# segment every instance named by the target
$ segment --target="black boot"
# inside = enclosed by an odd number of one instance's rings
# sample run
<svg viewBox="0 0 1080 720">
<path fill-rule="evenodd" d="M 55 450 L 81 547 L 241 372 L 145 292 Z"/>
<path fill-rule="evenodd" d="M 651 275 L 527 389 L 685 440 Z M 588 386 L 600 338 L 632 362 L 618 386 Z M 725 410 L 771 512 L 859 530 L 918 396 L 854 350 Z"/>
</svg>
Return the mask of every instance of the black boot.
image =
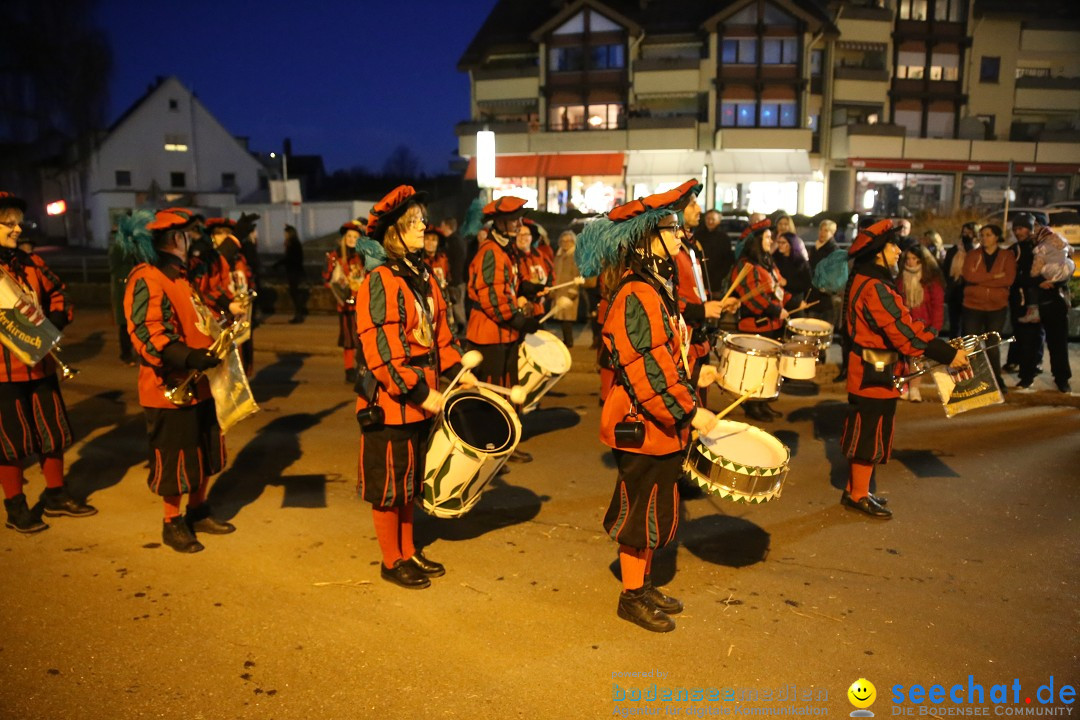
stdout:
<svg viewBox="0 0 1080 720">
<path fill-rule="evenodd" d="M 617 611 L 618 616 L 652 632 L 669 632 L 675 629 L 675 622 L 664 612 L 655 606 L 649 596 L 646 587 L 633 590 L 623 591 L 620 595 Z"/>
<path fill-rule="evenodd" d="M 380 562 L 381 578 L 406 589 L 422 589 L 430 586 L 430 581 L 426 575 L 413 564 L 400 558 L 394 564 L 393 568 L 387 568 Z"/>
<path fill-rule="evenodd" d="M 81 517 L 87 517 L 97 513 L 97 509 L 71 497 L 64 486 L 53 488 L 46 488 L 42 496 L 45 516 L 53 517 L 58 516 Z"/>
<path fill-rule="evenodd" d="M 440 577 L 446 574 L 444 565 L 426 558 L 421 551 L 417 550 L 413 556 L 406 561 L 411 564 L 424 575 L 428 577 Z"/>
<path fill-rule="evenodd" d="M 4 500 L 7 516 L 6 527 L 10 528 L 22 533 L 29 534 L 40 532 L 50 527 L 33 514 L 28 506 L 25 495 L 21 493 L 12 498 Z"/>
<path fill-rule="evenodd" d="M 216 520 L 212 515 L 209 505 L 203 504 L 193 508 L 189 507 L 185 517 L 188 525 L 193 532 L 202 532 L 210 534 L 229 534 L 236 530 L 235 526 L 231 523 Z"/>
<path fill-rule="evenodd" d="M 676 598 L 666 595 L 658 588 L 652 585 L 651 575 L 646 574 L 643 587 L 645 588 L 649 599 L 659 610 L 669 615 L 681 613 L 683 609 L 683 604 Z"/>
<path fill-rule="evenodd" d="M 162 535 L 163 543 L 178 552 L 185 553 L 194 553 L 202 551 L 204 547 L 196 538 L 183 516 L 178 516 L 163 523 L 163 530 Z"/>
<path fill-rule="evenodd" d="M 528 463 L 533 461 L 533 456 L 529 453 L 520 449 L 515 449 L 508 459 L 508 462 L 523 463 Z"/>
</svg>

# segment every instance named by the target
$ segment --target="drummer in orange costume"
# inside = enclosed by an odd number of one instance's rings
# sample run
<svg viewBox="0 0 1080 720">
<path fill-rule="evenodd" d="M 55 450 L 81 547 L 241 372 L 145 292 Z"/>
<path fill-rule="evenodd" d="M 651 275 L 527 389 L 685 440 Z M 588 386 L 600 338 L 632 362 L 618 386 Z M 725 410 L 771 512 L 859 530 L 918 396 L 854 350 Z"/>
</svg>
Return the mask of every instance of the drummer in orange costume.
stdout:
<svg viewBox="0 0 1080 720">
<path fill-rule="evenodd" d="M 583 276 L 595 276 L 604 265 L 624 267 L 600 335 L 613 361 L 616 382 L 603 407 L 600 432 L 602 442 L 612 447 L 619 474 L 603 525 L 618 545 L 623 587 L 617 610 L 618 616 L 653 632 L 668 632 L 676 627 L 670 615 L 682 611 L 682 603 L 651 585 L 651 564 L 654 551 L 673 541 L 677 527 L 679 496 L 677 481 L 692 427 L 704 433 L 715 424 L 715 415 L 699 405 L 687 370 L 685 356 L 686 329 L 679 316 L 674 258 L 681 248 L 679 223 L 676 214 L 702 187 L 693 179 L 678 188 L 615 208 L 604 218 L 588 225 L 579 238 L 576 257 Z M 702 371 L 702 382 L 712 383 L 716 370 Z"/>
<path fill-rule="evenodd" d="M 442 247 L 445 241 L 443 233 L 438 226 L 428 225 L 424 234 L 424 260 L 442 293 L 446 295 L 448 281 L 450 274 L 450 263 L 446 252 Z"/>
<path fill-rule="evenodd" d="M 685 235 L 687 231 L 684 224 L 679 226 L 685 243 L 682 251 L 675 256 L 680 312 L 691 333 L 690 343 L 687 353 L 687 357 L 691 372 L 691 380 L 696 383 L 702 369 L 710 354 L 711 344 L 705 333 L 704 325 L 707 319 L 718 319 L 721 315 L 721 302 L 713 300 L 706 300 L 707 295 L 703 279 L 703 269 L 700 262 L 701 248 L 697 246 L 697 252 L 691 252 L 687 244 L 693 241 Z M 708 386 L 697 388 L 702 406 L 706 403 Z"/>
<path fill-rule="evenodd" d="M 469 267 L 468 297 L 472 304 L 467 325 L 466 338 L 470 347 L 483 353 L 483 360 L 475 373 L 480 380 L 510 388 L 518 383 L 518 360 L 519 344 L 524 335 L 537 332 L 540 319 L 521 309 L 528 301 L 518 297 L 517 289 L 519 280 L 516 264 L 510 253 L 510 244 L 516 239 L 524 213 L 526 200 L 505 195 L 483 207 L 484 218 L 492 221 L 488 239 L 481 243 Z M 531 462 L 532 456 L 518 447 L 510 458 L 514 462 Z"/>
<path fill-rule="evenodd" d="M 525 297 L 530 303 L 523 306 L 523 312 L 541 317 L 545 311 L 543 298 L 552 282 L 553 266 L 537 248 L 540 238 L 539 226 L 531 220 L 524 219 L 516 237 L 512 254 L 516 260 L 519 283 L 517 293 L 519 298 Z"/>
<path fill-rule="evenodd" d="M 352 385 L 355 381 L 356 365 L 356 318 L 354 300 L 354 294 L 359 280 L 363 275 L 363 260 L 356 251 L 356 245 L 364 230 L 363 226 L 355 221 L 348 221 L 339 228 L 340 246 L 326 254 L 327 264 L 322 275 L 324 282 L 336 298 L 339 321 L 339 333 L 337 345 L 343 348 L 343 358 L 345 382 Z"/>
<path fill-rule="evenodd" d="M 740 255 L 732 272 L 732 282 L 739 275 L 745 265 L 750 265 L 750 271 L 736 288 L 735 293 L 741 302 L 737 327 L 742 333 L 753 333 L 776 341 L 781 337 L 785 321 L 789 313 L 784 307 L 789 298 L 781 283 L 781 278 L 772 261 L 772 251 L 775 247 L 769 220 L 765 219 L 751 225 Z M 744 403 L 746 415 L 754 419 L 767 422 L 781 414 L 769 408 L 768 400 L 749 400 Z"/>
<path fill-rule="evenodd" d="M 440 412 L 444 399 L 438 388 L 439 372 L 454 376 L 460 369 L 461 354 L 447 323 L 445 298 L 423 261 L 425 220 L 424 196 L 409 186 L 399 186 L 376 204 L 369 215 L 368 237 L 356 245 L 364 257 L 368 272 L 355 297 L 359 343 L 357 417 L 361 427 L 359 494 L 372 505 L 374 526 L 382 554 L 381 577 L 408 590 L 429 587 L 431 578 L 445 574 L 444 566 L 425 557 L 413 544 L 414 498 L 419 494 L 425 471 L 425 462 L 431 419 Z M 460 383 L 465 387 L 476 383 L 471 373 L 464 372 Z"/>
</svg>

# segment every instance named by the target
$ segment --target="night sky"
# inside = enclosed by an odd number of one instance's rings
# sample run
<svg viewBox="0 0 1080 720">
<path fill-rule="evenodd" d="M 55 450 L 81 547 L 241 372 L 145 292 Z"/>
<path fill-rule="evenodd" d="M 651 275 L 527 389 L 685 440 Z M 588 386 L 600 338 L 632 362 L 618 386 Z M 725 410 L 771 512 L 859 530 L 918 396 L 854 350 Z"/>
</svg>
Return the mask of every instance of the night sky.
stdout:
<svg viewBox="0 0 1080 720">
<path fill-rule="evenodd" d="M 420 159 L 425 172 L 444 172 L 457 146 L 454 123 L 468 119 L 469 95 L 468 75 L 456 70 L 458 60 L 496 0 L 412 0 L 405 2 L 366 0 L 262 0 L 255 2 L 193 0 L 180 4 L 125 0 L 101 0 L 98 22 L 111 38 L 114 65 L 108 116 L 110 124 L 141 97 L 157 75 L 176 75 L 234 135 L 249 136 L 252 151 L 280 151 L 284 137 L 291 137 L 294 154 L 322 154 L 328 172 L 359 165 L 378 173 L 393 147 L 406 143 Z"/>
</svg>

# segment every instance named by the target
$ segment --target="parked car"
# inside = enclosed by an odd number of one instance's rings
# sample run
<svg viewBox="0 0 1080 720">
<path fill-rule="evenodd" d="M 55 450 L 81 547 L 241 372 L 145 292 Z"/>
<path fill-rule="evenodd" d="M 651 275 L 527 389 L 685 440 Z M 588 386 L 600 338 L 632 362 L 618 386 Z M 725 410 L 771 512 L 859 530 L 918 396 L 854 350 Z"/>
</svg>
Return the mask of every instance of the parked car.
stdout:
<svg viewBox="0 0 1080 720">
<path fill-rule="evenodd" d="M 1006 237 L 1011 233 L 1012 221 L 1016 216 L 1022 213 L 1030 214 L 1041 224 L 1047 224 L 1047 208 L 1019 207 L 1010 207 L 1008 213 L 1008 217 L 1007 221 L 1003 222 L 1004 210 L 997 211 L 985 217 L 979 221 L 980 225 L 994 224 L 1002 227 Z"/>
</svg>

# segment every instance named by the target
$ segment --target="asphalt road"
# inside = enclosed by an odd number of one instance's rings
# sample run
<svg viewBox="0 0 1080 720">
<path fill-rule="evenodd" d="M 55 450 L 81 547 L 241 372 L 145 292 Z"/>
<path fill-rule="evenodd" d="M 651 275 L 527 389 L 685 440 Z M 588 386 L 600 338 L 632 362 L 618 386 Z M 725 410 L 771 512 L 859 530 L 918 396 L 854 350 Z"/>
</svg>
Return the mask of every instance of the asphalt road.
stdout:
<svg viewBox="0 0 1080 720">
<path fill-rule="evenodd" d="M 792 449 L 791 471 L 781 499 L 752 508 L 708 496 L 685 501 L 678 545 L 659 554 L 653 576 L 687 604 L 674 633 L 655 636 L 616 618 L 615 548 L 600 526 L 616 473 L 598 437 L 597 381 L 587 349 L 575 348 L 575 368 L 524 424 L 535 463 L 515 466 L 489 489 L 477 509 L 461 520 L 418 518 L 417 537 L 449 571 L 427 591 L 406 591 L 381 581 L 369 507 L 355 497 L 357 438 L 351 390 L 343 383 L 333 318 L 313 317 L 301 327 L 274 318 L 256 332 L 258 374 L 252 384 L 263 410 L 228 435 L 230 464 L 212 490 L 211 501 L 240 528 L 233 536 L 203 537 L 207 550 L 188 557 L 160 547 L 160 501 L 146 489 L 144 423 L 135 398 L 135 371 L 116 362 L 115 334 L 103 313 L 82 313 L 65 340 L 65 356 L 83 372 L 63 388 L 79 441 L 67 453 L 69 483 L 101 510 L 92 519 L 52 519 L 50 530 L 29 538 L 0 528 L 4 598 L 0 604 L 0 718 L 579 718 L 650 708 L 686 716 L 783 705 L 763 698 L 766 688 L 817 695 L 795 705 L 848 714 L 847 687 L 862 676 L 878 686 L 877 715 L 890 715 L 891 687 L 976 682 L 986 687 L 1019 681 L 1025 695 L 1048 682 L 1078 684 L 1078 538 L 1080 423 L 1077 399 L 1046 392 L 1010 397 L 1010 403 L 947 419 L 937 403 L 901 404 L 894 460 L 881 471 L 879 486 L 897 515 L 889 522 L 867 520 L 837 505 L 845 467 L 837 445 L 845 402 L 839 384 L 823 383 L 814 397 L 780 396 L 784 417 L 766 428 Z M 615 702 L 618 693 L 651 687 L 728 689 L 743 702 Z M 32 500 L 44 485 L 35 466 L 27 472 Z"/>
</svg>

